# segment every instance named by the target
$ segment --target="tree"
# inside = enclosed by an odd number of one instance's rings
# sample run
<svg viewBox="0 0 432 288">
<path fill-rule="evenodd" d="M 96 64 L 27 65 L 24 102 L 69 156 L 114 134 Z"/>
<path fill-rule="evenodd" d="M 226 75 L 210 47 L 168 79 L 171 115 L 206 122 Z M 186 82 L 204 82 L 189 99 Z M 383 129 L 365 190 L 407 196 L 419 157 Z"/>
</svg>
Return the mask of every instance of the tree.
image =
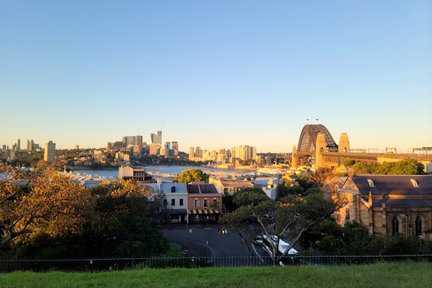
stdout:
<svg viewBox="0 0 432 288">
<path fill-rule="evenodd" d="M 424 165 L 416 160 L 414 159 L 406 159 L 396 162 L 385 162 L 380 164 L 376 163 L 356 162 L 352 167 L 354 173 L 359 174 L 367 174 L 390 175 L 420 175 L 424 174 Z"/>
<path fill-rule="evenodd" d="M 234 202 L 239 208 L 229 213 L 226 213 L 222 218 L 222 223 L 232 227 L 241 233 L 243 237 L 247 237 L 249 242 L 256 234 L 263 234 L 269 239 L 275 239 L 276 241 L 270 241 L 272 252 L 272 260 L 275 265 L 280 256 L 286 256 L 289 250 L 296 245 L 301 238 L 304 232 L 308 231 L 314 224 L 325 219 L 329 218 L 336 208 L 335 204 L 331 200 L 324 197 L 322 192 L 312 192 L 304 196 L 293 194 L 276 201 L 270 200 L 264 194 L 249 192 L 234 194 Z M 283 255 L 278 255 L 279 240 L 286 240 L 289 244 Z"/>
<path fill-rule="evenodd" d="M 208 182 L 209 176 L 201 170 L 195 169 L 188 169 L 190 170 L 185 170 L 180 173 L 173 181 L 176 182 L 189 183 L 193 182 L 198 181 Z"/>
<path fill-rule="evenodd" d="M 68 177 L 60 174 L 50 169 L 33 172 L 25 172 L 11 173 L 9 181 L 0 181 L 0 223 L 1 235 L 0 246 L 4 246 L 13 241 L 16 244 L 26 245 L 41 235 L 47 235 L 54 237 L 81 233 L 92 198 L 88 190 L 84 187 L 74 182 Z"/>
<path fill-rule="evenodd" d="M 96 203 L 93 216 L 89 220 L 87 234 L 86 238 L 91 239 L 88 244 L 91 248 L 92 253 L 97 256 L 110 257 L 121 257 L 144 256 L 158 255 L 162 252 L 166 251 L 168 247 L 167 241 L 155 227 L 151 217 L 154 212 L 146 197 L 134 181 L 124 181 L 120 180 L 109 183 L 105 183 L 100 186 L 92 190 L 96 197 Z"/>
</svg>

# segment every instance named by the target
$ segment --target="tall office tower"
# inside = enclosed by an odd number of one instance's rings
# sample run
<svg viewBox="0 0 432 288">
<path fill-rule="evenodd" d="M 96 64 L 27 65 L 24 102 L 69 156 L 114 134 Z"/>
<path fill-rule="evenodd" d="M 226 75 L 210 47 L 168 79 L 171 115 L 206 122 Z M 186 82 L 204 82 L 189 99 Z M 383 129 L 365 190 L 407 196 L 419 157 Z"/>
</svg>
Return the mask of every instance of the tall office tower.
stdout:
<svg viewBox="0 0 432 288">
<path fill-rule="evenodd" d="M 174 156 L 178 156 L 179 152 L 179 148 L 178 143 L 177 141 L 172 141 L 171 148 L 172 146 L 173 154 Z"/>
<path fill-rule="evenodd" d="M 193 160 L 195 155 L 194 156 L 195 150 L 195 148 L 194 147 L 190 147 L 189 150 L 189 160 Z"/>
<path fill-rule="evenodd" d="M 143 136 L 141 135 L 137 135 L 135 138 L 135 143 L 134 145 L 138 146 L 140 150 L 141 151 L 143 147 Z"/>
<path fill-rule="evenodd" d="M 195 157 L 200 158 L 202 157 L 202 151 L 200 147 L 196 147 L 195 150 Z"/>
<path fill-rule="evenodd" d="M 164 149 L 169 150 L 171 145 L 171 143 L 170 142 L 166 142 L 164 146 Z"/>
<path fill-rule="evenodd" d="M 137 140 L 137 136 L 127 136 L 123 137 L 123 146 L 126 147 L 132 146 L 136 145 Z"/>
<path fill-rule="evenodd" d="M 44 160 L 50 163 L 54 163 L 55 162 L 56 152 L 56 144 L 54 143 L 50 140 L 49 142 L 45 144 L 44 149 Z"/>
<path fill-rule="evenodd" d="M 242 160 L 246 160 L 246 161 L 251 159 L 251 146 L 247 145 L 246 145 L 244 146 L 243 147 L 243 156 Z"/>
<path fill-rule="evenodd" d="M 35 149 L 34 141 L 32 138 L 31 140 L 27 140 L 27 151 L 31 152 L 32 151 Z"/>
<path fill-rule="evenodd" d="M 179 150 L 179 146 L 177 141 L 172 141 L 171 146 L 172 149 L 175 150 Z"/>
<path fill-rule="evenodd" d="M 19 151 L 21 150 L 21 145 L 20 147 L 21 143 L 20 139 L 18 139 L 17 142 L 16 150 Z"/>
<path fill-rule="evenodd" d="M 255 159 L 257 156 L 257 154 L 256 147 L 252 146 L 251 147 L 251 159 Z"/>
<path fill-rule="evenodd" d="M 162 144 L 162 131 L 157 131 L 157 134 L 151 133 L 151 140 L 152 144 Z"/>
</svg>

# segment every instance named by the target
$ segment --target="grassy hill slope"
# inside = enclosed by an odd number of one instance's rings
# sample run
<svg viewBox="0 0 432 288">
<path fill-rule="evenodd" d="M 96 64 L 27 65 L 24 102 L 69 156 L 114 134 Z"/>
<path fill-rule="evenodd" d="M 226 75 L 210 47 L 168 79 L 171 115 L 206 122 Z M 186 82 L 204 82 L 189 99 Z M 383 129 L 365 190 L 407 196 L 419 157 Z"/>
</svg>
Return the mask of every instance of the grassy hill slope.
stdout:
<svg viewBox="0 0 432 288">
<path fill-rule="evenodd" d="M 180 269 L 150 269 L 110 272 L 86 273 L 76 273 L 54 272 L 45 273 L 19 272 L 0 274 L 0 287 L 16 288 L 20 287 L 39 287 L 43 288 L 56 287 L 163 287 L 183 288 L 200 287 L 285 287 L 378 287 L 382 288 L 389 287 L 430 287 L 432 280 L 432 263 L 419 263 L 404 262 L 400 263 L 380 263 L 371 265 L 345 266 L 309 266 L 218 268 Z"/>
</svg>

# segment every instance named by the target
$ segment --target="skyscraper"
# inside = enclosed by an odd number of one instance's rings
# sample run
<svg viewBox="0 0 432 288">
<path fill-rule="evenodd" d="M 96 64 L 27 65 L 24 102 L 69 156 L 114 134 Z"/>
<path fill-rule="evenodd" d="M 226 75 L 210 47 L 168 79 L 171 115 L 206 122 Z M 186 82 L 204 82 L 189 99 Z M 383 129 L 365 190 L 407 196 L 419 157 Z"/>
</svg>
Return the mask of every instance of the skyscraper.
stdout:
<svg viewBox="0 0 432 288">
<path fill-rule="evenodd" d="M 195 150 L 195 148 L 194 147 L 190 147 L 189 150 L 189 160 L 193 160 L 195 155 L 194 156 Z"/>
<path fill-rule="evenodd" d="M 162 142 L 162 131 L 157 131 L 157 134 L 151 133 L 151 140 L 152 144 L 160 144 L 161 146 Z"/>
<path fill-rule="evenodd" d="M 32 138 L 31 140 L 27 140 L 27 151 L 31 152 L 32 151 L 35 149 L 34 141 Z"/>
<path fill-rule="evenodd" d="M 19 151 L 21 150 L 21 145 L 20 147 L 21 143 L 20 139 L 18 139 L 17 142 L 16 150 Z"/>
<path fill-rule="evenodd" d="M 56 144 L 54 143 L 50 140 L 49 142 L 45 144 L 44 149 L 44 160 L 50 163 L 54 163 L 55 162 L 56 152 Z"/>
<path fill-rule="evenodd" d="M 140 151 L 142 150 L 143 146 L 143 136 L 141 135 L 137 135 L 135 139 L 135 145 L 138 146 Z"/>
<path fill-rule="evenodd" d="M 178 143 L 177 141 L 173 141 L 172 144 L 173 155 L 176 156 L 178 156 L 179 152 L 179 148 Z"/>
</svg>

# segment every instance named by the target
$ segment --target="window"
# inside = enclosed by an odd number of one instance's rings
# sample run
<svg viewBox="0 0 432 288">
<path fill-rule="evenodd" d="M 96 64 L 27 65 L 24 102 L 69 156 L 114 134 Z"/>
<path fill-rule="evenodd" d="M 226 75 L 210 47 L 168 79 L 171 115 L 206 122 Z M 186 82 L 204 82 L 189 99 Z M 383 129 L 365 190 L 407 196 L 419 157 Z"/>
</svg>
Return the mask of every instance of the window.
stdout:
<svg viewBox="0 0 432 288">
<path fill-rule="evenodd" d="M 218 202 L 216 198 L 213 199 L 213 204 L 212 204 L 214 208 L 218 207 Z"/>
<path fill-rule="evenodd" d="M 345 212 L 345 216 L 347 217 L 345 217 L 347 221 L 350 220 L 350 208 L 346 208 Z"/>
<path fill-rule="evenodd" d="M 183 206 L 183 199 L 179 199 L 179 206 Z"/>
<path fill-rule="evenodd" d="M 206 199 L 204 199 L 204 207 L 208 207 L 208 200 Z"/>
<path fill-rule="evenodd" d="M 194 203 L 194 207 L 197 208 L 199 207 L 199 199 L 195 198 Z"/>
<path fill-rule="evenodd" d="M 417 215 L 415 222 L 415 236 L 418 237 L 422 235 L 422 222 L 420 217 L 418 216 Z"/>
<path fill-rule="evenodd" d="M 170 190 L 171 190 L 172 193 L 176 192 L 176 187 L 175 186 L 171 186 Z"/>
<path fill-rule="evenodd" d="M 171 206 L 175 206 L 175 199 L 171 199 Z"/>
<path fill-rule="evenodd" d="M 399 222 L 396 216 L 395 216 L 392 221 L 392 235 L 396 235 L 399 234 Z"/>
<path fill-rule="evenodd" d="M 168 205 L 168 203 L 167 199 L 163 199 L 163 205 L 166 206 Z"/>
</svg>

